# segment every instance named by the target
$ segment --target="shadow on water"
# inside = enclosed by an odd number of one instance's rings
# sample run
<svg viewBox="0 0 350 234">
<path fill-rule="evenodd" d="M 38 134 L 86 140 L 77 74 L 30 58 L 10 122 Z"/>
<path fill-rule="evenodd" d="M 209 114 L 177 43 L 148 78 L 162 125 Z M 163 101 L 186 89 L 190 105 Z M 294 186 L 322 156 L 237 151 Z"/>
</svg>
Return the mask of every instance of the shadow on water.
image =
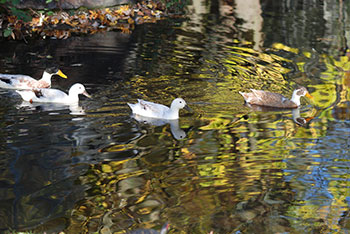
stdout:
<svg viewBox="0 0 350 234">
<path fill-rule="evenodd" d="M 249 1 L 237 1 L 235 6 L 215 1 L 187 6 L 191 16 L 186 20 L 165 20 L 153 25 L 139 25 L 131 35 L 115 32 L 58 40 L 31 41 L 28 45 L 16 42 L 4 41 L 0 51 L 0 72 L 5 73 L 20 73 L 39 77 L 46 66 L 56 64 L 69 76 L 68 81 L 53 77 L 53 86 L 66 91 L 74 82 L 84 83 L 94 99 L 82 98 L 78 106 L 23 103 L 15 92 L 1 89 L 0 120 L 1 230 L 31 230 L 49 233 L 111 233 L 142 228 L 160 229 L 167 221 L 170 225 L 170 233 L 276 233 L 348 232 L 349 201 L 348 190 L 350 131 L 349 91 L 350 52 L 343 47 L 349 43 L 345 38 L 349 4 L 334 2 L 334 9 L 326 2 L 319 7 L 305 1 L 299 1 L 296 5 L 290 1 L 256 1 L 253 7 L 248 7 Z M 269 90 L 290 97 L 294 84 L 306 85 L 315 99 L 311 102 L 302 101 L 302 106 L 294 110 L 276 110 L 246 107 L 238 92 L 252 88 Z M 139 98 L 168 105 L 176 97 L 182 96 L 194 111 L 194 115 L 181 112 L 181 119 L 174 121 L 159 121 L 133 117 L 127 104 Z M 313 27 L 321 19 L 326 22 Z M 305 44 L 300 44 L 300 36 Z"/>
</svg>

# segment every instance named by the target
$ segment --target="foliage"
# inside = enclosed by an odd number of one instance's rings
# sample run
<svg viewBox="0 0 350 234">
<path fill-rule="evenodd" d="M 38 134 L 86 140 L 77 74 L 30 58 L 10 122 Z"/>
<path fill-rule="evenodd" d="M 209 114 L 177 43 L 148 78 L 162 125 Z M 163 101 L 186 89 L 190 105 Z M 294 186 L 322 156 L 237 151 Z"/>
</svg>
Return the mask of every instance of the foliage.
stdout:
<svg viewBox="0 0 350 234">
<path fill-rule="evenodd" d="M 101 9 L 85 10 L 80 10 L 72 12 L 61 11 L 57 12 L 51 11 L 32 11 L 31 15 L 24 11 L 19 10 L 14 7 L 9 8 L 10 14 L 4 19 L 5 29 L 2 33 L 4 37 L 15 39 L 24 39 L 24 35 L 32 36 L 35 35 L 39 35 L 43 37 L 53 37 L 59 39 L 65 39 L 69 37 L 74 33 L 93 34 L 100 31 L 113 30 L 121 30 L 122 32 L 129 33 L 133 30 L 136 24 L 153 23 L 160 19 L 164 14 L 164 5 L 162 4 L 151 2 L 142 2 L 133 6 L 125 5 L 118 7 Z M 18 1 L 16 0 L 0 0 L 3 1 Z"/>
<path fill-rule="evenodd" d="M 16 8 L 17 7 L 10 7 L 10 9 L 11 13 L 19 19 L 24 21 L 27 22 L 31 20 L 32 18 L 31 16 L 24 11 Z"/>
<path fill-rule="evenodd" d="M 25 11 L 17 8 L 15 7 L 21 2 L 18 0 L 0 0 L 0 7 L 1 7 L 7 10 L 9 15 L 11 15 L 15 16 L 19 19 L 24 21 L 27 22 L 31 20 L 31 16 Z"/>
<path fill-rule="evenodd" d="M 27 22 L 31 20 L 31 17 L 26 11 L 15 8 L 17 7 L 15 6 L 19 4 L 19 0 L 0 0 L 0 8 L 2 8 L 6 11 L 7 19 L 8 22 L 6 27 L 0 24 L 0 28 L 4 28 L 2 35 L 5 37 L 9 37 L 15 39 L 16 36 L 15 33 L 20 27 L 20 24 L 14 24 L 9 22 L 13 22 L 13 19 L 16 18 L 16 21 L 21 22 Z"/>
</svg>

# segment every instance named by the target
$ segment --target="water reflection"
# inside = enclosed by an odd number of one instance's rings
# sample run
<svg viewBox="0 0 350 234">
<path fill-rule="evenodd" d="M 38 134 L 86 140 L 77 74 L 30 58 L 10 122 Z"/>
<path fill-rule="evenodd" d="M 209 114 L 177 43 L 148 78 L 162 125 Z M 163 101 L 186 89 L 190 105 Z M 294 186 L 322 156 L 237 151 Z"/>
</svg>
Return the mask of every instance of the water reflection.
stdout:
<svg viewBox="0 0 350 234">
<path fill-rule="evenodd" d="M 75 181 L 86 166 L 74 166 L 71 164 L 72 150 L 72 143 L 61 134 L 61 130 L 67 132 L 72 125 L 57 120 L 65 117 L 61 115 L 51 119 L 56 124 L 52 125 L 41 119 L 47 119 L 48 115 L 41 112 L 33 114 L 27 111 L 21 112 L 15 115 L 11 114 L 7 117 L 5 121 L 13 122 L 12 128 L 7 128 L 2 130 L 2 135 L 6 137 L 1 146 L 6 151 L 2 151 L 2 183 L 7 184 L 6 189 L 2 197 L 2 202 L 6 201 L 7 205 L 2 207 L 1 212 L 4 214 L 1 223 L 1 229 L 10 227 L 18 229 L 34 227 L 40 223 L 61 217 L 65 214 L 65 210 L 70 209 L 74 206 L 75 202 L 83 198 L 84 186 L 79 185 L 75 186 Z M 16 109 L 14 109 L 9 112 L 14 113 Z"/>
<path fill-rule="evenodd" d="M 300 108 L 297 108 L 292 110 L 292 115 L 293 121 L 301 126 L 305 126 L 315 117 L 309 116 L 311 117 L 307 117 L 305 118 L 300 116 Z"/>
<path fill-rule="evenodd" d="M 72 37 L 65 41 L 33 41 L 26 45 L 4 41 L 0 51 L 1 69 L 34 75 L 46 63 L 56 62 L 73 79 L 65 81 L 53 80 L 56 87 L 65 88 L 76 82 L 87 83 L 95 98 L 88 105 L 82 102 L 83 115 L 74 116 L 82 110 L 69 107 L 31 106 L 18 107 L 20 100 L 1 89 L 0 115 L 1 123 L 0 140 L 1 205 L 1 229 L 28 229 L 32 227 L 38 232 L 48 232 L 53 225 L 56 232 L 78 233 L 83 230 L 87 232 L 120 232 L 142 228 L 159 229 L 165 222 L 169 222 L 173 233 L 230 233 L 234 232 L 255 233 L 292 233 L 347 232 L 349 224 L 348 183 L 350 125 L 349 120 L 349 55 L 342 50 L 331 50 L 343 47 L 347 29 L 327 26 L 344 24 L 348 18 L 348 3 L 330 2 L 342 11 L 333 11 L 327 2 L 314 13 L 306 1 L 273 1 L 262 1 L 251 11 L 264 11 L 255 22 L 239 23 L 245 12 L 236 12 L 232 4 L 215 2 L 210 8 L 193 1 L 193 6 L 202 13 L 188 20 L 163 21 L 156 25 L 141 25 L 133 34 L 123 36 L 116 31 L 84 38 Z M 280 93 L 289 93 L 294 83 L 307 85 L 315 99 L 314 108 L 308 105 L 300 109 L 281 111 L 252 110 L 245 106 L 237 90 L 258 88 Z M 153 99 L 166 103 L 173 97 L 182 95 L 199 115 L 192 117 L 182 116 L 180 121 L 163 122 L 133 119 L 126 103 L 136 98 Z M 262 46 L 276 45 L 272 48 L 253 49 Z M 279 15 L 281 7 L 286 14 Z"/>
<path fill-rule="evenodd" d="M 286 109 L 284 110 L 280 108 L 276 108 L 263 106 L 255 105 L 251 105 L 247 103 L 245 103 L 245 105 L 254 111 L 265 112 L 272 112 L 287 113 L 292 114 L 292 120 L 297 124 L 301 126 L 305 126 L 313 119 L 317 112 L 313 113 L 308 113 L 311 115 L 307 117 L 301 117 L 300 110 L 301 112 L 301 108 L 300 107 L 292 109 Z"/>
<path fill-rule="evenodd" d="M 150 118 L 138 115 L 133 115 L 134 120 L 135 119 L 139 122 L 144 124 L 148 124 L 156 126 L 160 126 L 168 124 L 170 125 L 170 129 L 172 134 L 174 138 L 178 140 L 183 139 L 186 137 L 186 132 L 180 128 L 178 119 L 174 120 L 170 120 L 160 119 Z"/>
<path fill-rule="evenodd" d="M 24 101 L 19 105 L 17 105 L 17 108 L 21 109 L 30 110 L 42 111 L 46 112 L 50 112 L 50 114 L 60 114 L 54 111 L 69 109 L 71 115 L 84 115 L 86 114 L 84 109 L 77 103 L 69 104 L 70 105 L 65 104 L 53 103 L 32 103 Z"/>
</svg>

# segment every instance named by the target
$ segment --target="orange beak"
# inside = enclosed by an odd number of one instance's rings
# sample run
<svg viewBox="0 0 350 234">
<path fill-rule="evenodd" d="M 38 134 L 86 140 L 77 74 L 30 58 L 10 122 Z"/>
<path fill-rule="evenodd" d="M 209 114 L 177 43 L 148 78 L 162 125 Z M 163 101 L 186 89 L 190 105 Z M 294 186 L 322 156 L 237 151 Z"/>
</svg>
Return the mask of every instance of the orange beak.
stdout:
<svg viewBox="0 0 350 234">
<path fill-rule="evenodd" d="M 312 96 L 307 92 L 305 96 L 311 99 L 313 99 L 313 96 Z"/>
<path fill-rule="evenodd" d="M 63 78 L 67 79 L 67 76 L 60 70 L 57 71 L 59 72 L 55 73 Z"/>
<path fill-rule="evenodd" d="M 312 121 L 311 120 L 315 117 L 309 117 L 305 118 L 306 122 Z"/>
</svg>

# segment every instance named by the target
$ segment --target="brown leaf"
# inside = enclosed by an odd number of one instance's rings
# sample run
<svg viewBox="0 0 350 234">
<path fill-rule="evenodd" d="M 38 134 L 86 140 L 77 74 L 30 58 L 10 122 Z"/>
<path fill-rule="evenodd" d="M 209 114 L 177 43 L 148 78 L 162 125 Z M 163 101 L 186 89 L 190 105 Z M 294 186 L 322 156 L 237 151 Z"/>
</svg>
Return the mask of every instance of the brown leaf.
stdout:
<svg viewBox="0 0 350 234">
<path fill-rule="evenodd" d="M 17 17 L 15 16 L 8 16 L 7 18 L 9 23 L 13 24 L 14 23 L 17 21 Z"/>
<path fill-rule="evenodd" d="M 56 18 L 51 18 L 51 22 L 50 23 L 55 25 L 59 23 L 61 21 L 59 19 L 55 17 Z"/>
<path fill-rule="evenodd" d="M 126 28 L 122 27 L 121 29 L 122 33 L 130 34 L 131 32 L 129 28 Z"/>
<path fill-rule="evenodd" d="M 40 21 L 40 17 L 35 17 L 37 18 L 32 18 L 31 22 L 29 22 L 29 25 L 32 26 L 37 27 Z"/>
<path fill-rule="evenodd" d="M 152 11 L 148 9 L 144 8 L 143 10 L 144 14 L 148 15 L 149 16 L 153 15 L 152 14 Z"/>
<path fill-rule="evenodd" d="M 89 17 L 90 21 L 92 19 L 96 19 L 98 17 L 98 13 L 95 11 L 89 10 L 90 16 Z"/>
<path fill-rule="evenodd" d="M 129 18 L 128 21 L 129 24 L 134 24 L 135 23 L 133 19 L 131 18 Z"/>
</svg>

